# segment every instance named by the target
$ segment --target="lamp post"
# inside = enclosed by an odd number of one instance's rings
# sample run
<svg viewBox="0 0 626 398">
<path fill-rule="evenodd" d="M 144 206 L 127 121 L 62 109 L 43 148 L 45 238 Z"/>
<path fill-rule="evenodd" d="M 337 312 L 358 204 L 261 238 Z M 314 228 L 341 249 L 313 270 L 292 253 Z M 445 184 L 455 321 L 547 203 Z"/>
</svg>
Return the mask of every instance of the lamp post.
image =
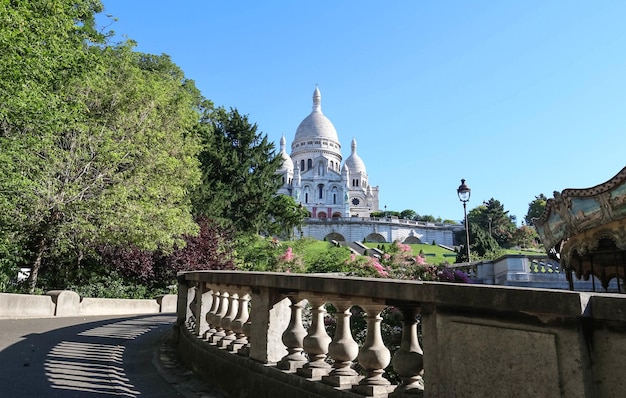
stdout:
<svg viewBox="0 0 626 398">
<path fill-rule="evenodd" d="M 386 220 L 387 217 L 387 207 L 385 204 L 384 208 L 385 212 L 384 210 L 384 216 Z"/>
<path fill-rule="evenodd" d="M 461 185 L 457 188 L 457 193 L 460 200 L 463 204 L 464 212 L 465 225 L 466 239 L 466 243 L 468 262 L 471 262 L 469 242 L 469 233 L 467 216 L 466 205 L 470 198 L 471 193 L 471 189 L 465 183 L 466 179 L 461 179 Z"/>
</svg>

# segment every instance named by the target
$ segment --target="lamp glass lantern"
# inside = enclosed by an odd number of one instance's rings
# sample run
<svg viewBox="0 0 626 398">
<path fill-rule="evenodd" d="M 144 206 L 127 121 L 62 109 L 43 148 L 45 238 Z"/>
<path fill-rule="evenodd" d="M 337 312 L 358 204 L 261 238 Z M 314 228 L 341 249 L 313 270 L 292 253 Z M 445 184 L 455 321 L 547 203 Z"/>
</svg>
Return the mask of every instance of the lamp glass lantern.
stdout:
<svg viewBox="0 0 626 398">
<path fill-rule="evenodd" d="M 469 201 L 471 194 L 471 190 L 467 185 L 465 182 L 466 181 L 465 179 L 461 179 L 461 185 L 458 187 L 457 192 L 459 198 L 461 202 L 465 203 Z"/>
</svg>

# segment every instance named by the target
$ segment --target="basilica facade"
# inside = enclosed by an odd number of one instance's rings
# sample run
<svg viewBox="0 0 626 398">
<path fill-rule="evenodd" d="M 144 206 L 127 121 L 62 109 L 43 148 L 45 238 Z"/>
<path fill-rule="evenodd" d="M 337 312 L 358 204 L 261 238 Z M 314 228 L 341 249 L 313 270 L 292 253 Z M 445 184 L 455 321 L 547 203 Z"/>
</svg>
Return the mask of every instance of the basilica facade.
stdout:
<svg viewBox="0 0 626 398">
<path fill-rule="evenodd" d="M 316 87 L 313 94 L 313 105 L 311 113 L 301 122 L 296 131 L 291 147 L 291 154 L 287 154 L 285 136 L 280 139 L 280 155 L 284 160 L 279 172 L 282 177 L 283 184 L 278 193 L 291 196 L 309 211 L 311 218 L 320 218 L 369 217 L 370 213 L 379 210 L 379 187 L 370 185 L 364 161 L 358 156 L 356 139 L 351 140 L 351 155 L 342 163 L 341 144 L 336 130 L 331 121 L 322 113 L 320 89 Z"/>
</svg>

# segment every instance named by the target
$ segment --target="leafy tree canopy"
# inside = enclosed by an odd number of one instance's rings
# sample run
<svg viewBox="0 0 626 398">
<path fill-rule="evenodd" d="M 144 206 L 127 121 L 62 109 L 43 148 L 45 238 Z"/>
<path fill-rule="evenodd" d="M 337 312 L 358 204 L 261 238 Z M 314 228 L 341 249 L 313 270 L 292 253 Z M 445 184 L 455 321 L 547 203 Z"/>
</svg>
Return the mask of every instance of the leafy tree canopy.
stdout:
<svg viewBox="0 0 626 398">
<path fill-rule="evenodd" d="M 232 224 L 239 233 L 269 233 L 285 232 L 294 226 L 301 224 L 305 214 L 293 201 L 275 194 L 283 182 L 277 172 L 282 163 L 282 158 L 275 153 L 274 143 L 269 142 L 266 135 L 257 131 L 257 125 L 250 123 L 247 116 L 241 114 L 235 109 L 214 108 L 209 104 L 204 107 L 204 114 L 197 128 L 197 133 L 201 140 L 202 149 L 199 157 L 202 170 L 202 183 L 194 193 L 194 208 L 197 213 Z"/>
<path fill-rule="evenodd" d="M 528 211 L 524 219 L 527 225 L 534 225 L 533 219 L 539 218 L 543 213 L 545 209 L 547 202 L 547 198 L 542 192 L 540 195 L 536 196 L 534 200 L 529 203 Z"/>
<path fill-rule="evenodd" d="M 516 229 L 515 216 L 509 215 L 509 211 L 505 210 L 503 205 L 497 200 L 493 198 L 470 211 L 467 216 L 469 224 L 474 224 L 478 227 L 488 232 L 496 241 L 501 247 L 506 247 L 512 244 L 512 239 Z"/>
<path fill-rule="evenodd" d="M 400 213 L 400 217 L 407 219 L 413 220 L 417 215 L 417 213 L 413 210 L 409 209 L 405 209 Z"/>
<path fill-rule="evenodd" d="M 0 116 L 0 234 L 20 242 L 31 251 L 31 291 L 35 286 L 39 269 L 48 259 L 72 255 L 78 262 L 99 244 L 134 245 L 141 248 L 170 250 L 183 234 L 197 234 L 187 194 L 199 181 L 200 175 L 196 155 L 199 148 L 191 132 L 198 118 L 199 92 L 167 56 L 153 56 L 134 52 L 130 43 L 109 46 L 94 27 L 94 15 L 103 8 L 97 0 L 36 0 L 32 1 L 13 1 L 0 9 Z"/>
</svg>

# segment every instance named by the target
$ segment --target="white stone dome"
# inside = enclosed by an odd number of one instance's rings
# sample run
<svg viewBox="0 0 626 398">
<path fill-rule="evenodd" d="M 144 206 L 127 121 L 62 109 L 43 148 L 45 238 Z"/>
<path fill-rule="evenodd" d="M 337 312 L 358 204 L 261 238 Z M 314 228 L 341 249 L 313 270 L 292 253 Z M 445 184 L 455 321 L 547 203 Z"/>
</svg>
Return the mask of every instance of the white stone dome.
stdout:
<svg viewBox="0 0 626 398">
<path fill-rule="evenodd" d="M 367 175 L 365 164 L 362 159 L 358 156 L 357 151 L 357 146 L 356 141 L 353 137 L 351 144 L 351 155 L 346 159 L 345 164 L 348 168 L 351 174 L 353 173 L 356 174 L 362 173 L 363 175 Z"/>
<path fill-rule="evenodd" d="M 326 139 L 338 143 L 338 135 L 335 128 L 330 120 L 322 113 L 321 106 L 321 95 L 318 87 L 316 87 L 313 96 L 313 110 L 300 124 L 297 129 L 295 134 L 294 143 L 306 142 L 313 139 Z"/>
</svg>

